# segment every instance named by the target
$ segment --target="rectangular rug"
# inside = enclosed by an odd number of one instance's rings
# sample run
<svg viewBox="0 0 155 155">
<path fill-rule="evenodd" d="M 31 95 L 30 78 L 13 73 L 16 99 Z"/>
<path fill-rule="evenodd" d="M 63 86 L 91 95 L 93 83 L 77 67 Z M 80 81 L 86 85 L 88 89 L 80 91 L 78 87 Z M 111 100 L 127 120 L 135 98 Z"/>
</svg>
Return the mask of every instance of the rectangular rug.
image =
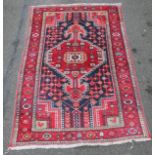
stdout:
<svg viewBox="0 0 155 155">
<path fill-rule="evenodd" d="M 131 52 L 128 46 L 124 23 L 122 16 L 122 8 L 121 4 L 74 4 L 70 5 L 34 6 L 29 9 L 27 38 L 27 42 L 21 62 L 21 66 L 18 78 L 18 83 L 16 95 L 14 114 L 14 120 L 12 130 L 11 140 L 9 148 L 14 149 L 45 148 L 65 148 L 86 145 L 105 145 L 121 143 L 133 141 L 140 141 L 151 140 L 150 135 L 145 118 L 143 108 L 140 97 L 137 78 L 131 56 Z"/>
</svg>

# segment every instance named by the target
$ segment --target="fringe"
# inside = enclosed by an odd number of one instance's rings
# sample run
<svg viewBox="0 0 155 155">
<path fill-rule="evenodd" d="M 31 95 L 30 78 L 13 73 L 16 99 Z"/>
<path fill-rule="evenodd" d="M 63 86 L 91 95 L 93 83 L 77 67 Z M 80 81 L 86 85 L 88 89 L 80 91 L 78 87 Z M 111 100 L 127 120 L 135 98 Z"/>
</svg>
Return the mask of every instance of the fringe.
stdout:
<svg viewBox="0 0 155 155">
<path fill-rule="evenodd" d="M 152 139 L 150 138 L 144 138 L 140 139 L 136 139 L 134 140 L 130 139 L 118 141 L 111 142 L 97 143 L 86 143 L 68 144 L 62 145 L 64 144 L 58 145 L 37 145 L 21 146 L 12 146 L 7 149 L 10 150 L 15 150 L 30 149 L 50 149 L 54 148 L 58 149 L 63 148 L 73 148 L 83 146 L 103 146 L 114 145 L 118 144 L 131 143 L 131 145 L 129 149 L 130 150 L 132 150 L 134 147 L 134 142 L 150 141 Z"/>
<path fill-rule="evenodd" d="M 78 3 L 66 4 L 62 4 L 56 3 L 58 4 L 46 5 L 40 5 L 30 6 L 32 7 L 36 7 L 34 8 L 38 7 L 41 8 L 39 7 L 44 7 L 49 6 L 47 7 L 54 6 L 65 6 L 63 7 L 68 6 L 75 6 L 79 5 L 77 6 L 81 5 L 90 6 L 94 6 L 98 5 L 103 6 L 107 5 L 110 6 L 108 5 L 113 6 L 122 6 L 122 3 Z"/>
</svg>

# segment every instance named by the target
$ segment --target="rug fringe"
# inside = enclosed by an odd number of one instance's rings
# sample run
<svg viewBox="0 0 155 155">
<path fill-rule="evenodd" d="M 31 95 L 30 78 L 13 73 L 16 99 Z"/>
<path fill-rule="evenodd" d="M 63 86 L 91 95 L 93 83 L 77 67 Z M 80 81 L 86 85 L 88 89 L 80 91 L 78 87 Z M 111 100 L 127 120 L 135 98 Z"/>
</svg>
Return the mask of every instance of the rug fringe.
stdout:
<svg viewBox="0 0 155 155">
<path fill-rule="evenodd" d="M 4 155 L 8 154 L 10 151 L 9 147 L 4 153 Z"/>
<path fill-rule="evenodd" d="M 57 145 L 39 145 L 23 146 L 11 146 L 7 149 L 10 150 L 15 150 L 30 149 L 50 149 L 54 148 L 58 149 L 63 148 L 71 148 L 85 146 L 105 146 L 112 145 L 121 144 L 128 143 L 132 143 L 132 144 L 129 149 L 132 150 L 134 146 L 134 142 L 150 141 L 152 139 L 150 138 L 141 138 L 143 139 L 128 140 L 124 140 L 111 142 L 97 143 L 83 143 L 75 144 L 59 145 L 61 144 Z"/>
<path fill-rule="evenodd" d="M 35 7 L 40 7 L 53 6 L 72 6 L 77 5 L 75 6 L 80 5 L 86 5 L 86 6 L 90 5 L 94 6 L 98 5 L 103 6 L 101 5 L 105 6 L 103 5 L 109 5 L 113 6 L 117 5 L 118 6 L 122 6 L 122 3 L 76 3 L 66 4 L 62 4 L 56 3 L 58 4 L 46 5 L 41 5 L 29 6 L 33 8 L 33 7 L 37 8 Z"/>
</svg>

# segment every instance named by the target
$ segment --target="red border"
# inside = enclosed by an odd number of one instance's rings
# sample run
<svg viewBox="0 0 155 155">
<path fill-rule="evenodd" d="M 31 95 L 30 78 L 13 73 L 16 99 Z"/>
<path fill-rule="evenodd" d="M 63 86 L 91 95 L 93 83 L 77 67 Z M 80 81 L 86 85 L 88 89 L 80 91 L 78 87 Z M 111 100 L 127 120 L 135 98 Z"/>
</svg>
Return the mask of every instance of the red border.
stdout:
<svg viewBox="0 0 155 155">
<path fill-rule="evenodd" d="M 20 83 L 20 79 L 21 79 L 20 75 L 22 71 L 24 68 L 24 64 L 26 61 L 24 62 L 26 55 L 28 52 L 27 48 L 26 49 L 24 48 L 24 49 L 21 55 L 21 59 L 20 59 L 21 61 L 19 69 L 17 81 L 16 86 L 16 90 L 14 103 L 13 112 L 13 117 L 12 130 L 10 138 L 10 143 L 9 147 L 10 146 L 14 145 L 12 143 L 13 141 L 14 131 L 16 123 L 16 104 L 18 95 L 18 91 Z M 27 20 L 27 25 L 25 29 L 29 31 L 29 32 L 28 36 L 26 30 L 25 32 L 25 38 L 24 47 L 26 47 L 28 47 L 29 39 L 30 39 L 29 37 L 31 26 L 33 14 L 33 7 L 30 6 L 28 9 L 28 14 L 26 22 Z"/>
<path fill-rule="evenodd" d="M 133 54 L 131 51 L 131 49 L 129 45 L 129 42 L 127 34 L 126 27 L 124 21 L 123 13 L 122 8 L 122 6 L 119 6 L 120 15 L 120 19 L 121 19 L 124 31 L 124 38 L 125 36 L 124 40 L 126 40 L 126 44 L 128 51 L 129 60 L 128 60 L 131 65 L 131 69 L 129 70 L 133 69 L 132 70 L 134 76 L 134 80 L 136 87 L 137 94 L 138 96 L 139 102 L 141 106 L 143 118 L 145 122 L 145 124 L 147 128 L 148 133 L 148 137 L 151 138 L 151 134 L 149 128 L 148 123 L 146 119 L 144 108 L 142 102 L 140 90 L 139 83 L 136 70 L 135 66 L 136 66 L 134 59 Z"/>
</svg>

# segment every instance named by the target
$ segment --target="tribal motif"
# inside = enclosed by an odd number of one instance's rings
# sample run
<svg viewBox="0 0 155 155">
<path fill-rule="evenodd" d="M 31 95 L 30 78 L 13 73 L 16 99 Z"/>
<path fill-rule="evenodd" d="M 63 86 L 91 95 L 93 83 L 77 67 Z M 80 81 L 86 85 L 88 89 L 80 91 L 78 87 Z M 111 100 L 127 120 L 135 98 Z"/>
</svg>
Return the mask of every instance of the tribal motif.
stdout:
<svg viewBox="0 0 155 155">
<path fill-rule="evenodd" d="M 57 6 L 37 7 L 33 8 L 32 22 L 28 48 L 26 52 L 26 57 L 24 61 L 24 66 L 21 70 L 21 82 L 18 89 L 18 100 L 16 100 L 16 113 L 15 117 L 18 121 L 14 123 L 13 134 L 11 140 L 11 147 L 42 144 L 43 145 L 56 145 L 63 144 L 68 145 L 81 143 L 107 143 L 109 140 L 114 141 L 121 141 L 121 139 L 133 140 L 134 139 L 142 139 L 150 137 L 149 132 L 143 119 L 143 113 L 137 93 L 137 88 L 133 78 L 134 73 L 130 64 L 128 49 L 125 44 L 124 31 L 121 24 L 122 18 L 119 5 L 92 5 L 84 6 L 80 5 L 70 6 L 55 7 Z"/>
</svg>

